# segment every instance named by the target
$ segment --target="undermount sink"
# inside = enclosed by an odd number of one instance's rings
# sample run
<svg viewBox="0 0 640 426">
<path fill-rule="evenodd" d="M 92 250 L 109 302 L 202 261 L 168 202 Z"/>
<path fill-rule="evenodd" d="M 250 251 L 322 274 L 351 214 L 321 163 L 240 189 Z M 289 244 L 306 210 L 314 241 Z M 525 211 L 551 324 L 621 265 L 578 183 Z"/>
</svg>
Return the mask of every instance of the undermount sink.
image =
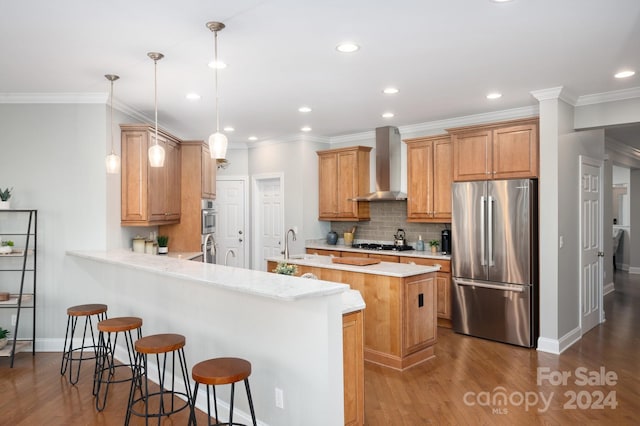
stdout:
<svg viewBox="0 0 640 426">
<path fill-rule="evenodd" d="M 295 255 L 292 255 L 288 258 L 293 260 L 298 259 L 313 259 L 318 257 L 318 255 L 310 254 L 299 254 Z"/>
</svg>

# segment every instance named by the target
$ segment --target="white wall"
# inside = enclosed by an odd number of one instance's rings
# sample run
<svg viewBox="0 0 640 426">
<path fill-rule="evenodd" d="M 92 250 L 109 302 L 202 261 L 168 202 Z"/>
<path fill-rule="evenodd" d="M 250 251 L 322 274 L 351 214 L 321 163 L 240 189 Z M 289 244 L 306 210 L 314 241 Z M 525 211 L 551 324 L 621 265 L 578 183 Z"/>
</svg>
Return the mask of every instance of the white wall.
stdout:
<svg viewBox="0 0 640 426">
<path fill-rule="evenodd" d="M 25 208 L 38 209 L 38 280 L 37 337 L 63 337 L 66 324 L 66 308 L 71 306 L 68 288 L 70 284 L 63 277 L 65 250 L 103 248 L 107 247 L 107 199 L 106 195 L 107 179 L 105 171 L 106 139 L 105 119 L 107 115 L 105 105 L 86 104 L 72 105 L 60 105 L 0 104 L 0 122 L 2 155 L 0 161 L 0 186 L 13 186 L 12 208 Z"/>
</svg>

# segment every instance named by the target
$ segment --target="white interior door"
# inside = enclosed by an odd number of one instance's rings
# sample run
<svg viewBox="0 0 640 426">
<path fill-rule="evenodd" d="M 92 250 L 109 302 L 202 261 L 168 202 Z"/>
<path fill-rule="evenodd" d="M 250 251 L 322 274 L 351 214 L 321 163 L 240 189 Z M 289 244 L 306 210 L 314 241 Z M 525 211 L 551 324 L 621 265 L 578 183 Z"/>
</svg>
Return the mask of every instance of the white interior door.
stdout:
<svg viewBox="0 0 640 426">
<path fill-rule="evenodd" d="M 581 330 L 583 334 L 599 324 L 604 317 L 602 309 L 602 261 L 603 257 L 602 232 L 602 162 L 580 156 L 580 177 L 581 181 L 580 196 L 580 265 L 581 269 L 580 282 Z"/>
<path fill-rule="evenodd" d="M 218 211 L 216 235 L 217 248 L 216 253 L 216 264 L 245 268 L 247 263 L 246 259 L 248 255 L 246 248 L 249 244 L 247 238 L 246 188 L 247 184 L 246 179 L 222 179 L 218 178 L 216 189 L 216 203 Z"/>
<path fill-rule="evenodd" d="M 266 257 L 280 256 L 282 250 L 281 243 L 281 239 L 283 234 L 284 216 L 282 185 L 283 179 L 281 175 L 273 176 L 254 177 L 254 232 L 255 238 L 254 253 L 252 265 L 253 269 L 266 271 Z"/>
</svg>

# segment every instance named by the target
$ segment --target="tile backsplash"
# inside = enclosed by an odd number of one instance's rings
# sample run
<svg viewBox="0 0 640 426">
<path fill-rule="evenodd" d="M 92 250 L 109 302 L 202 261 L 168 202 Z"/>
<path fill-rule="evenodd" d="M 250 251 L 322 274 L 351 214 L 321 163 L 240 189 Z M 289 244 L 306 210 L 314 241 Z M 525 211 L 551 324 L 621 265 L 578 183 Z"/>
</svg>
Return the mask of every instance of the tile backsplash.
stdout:
<svg viewBox="0 0 640 426">
<path fill-rule="evenodd" d="M 357 226 L 355 237 L 356 242 L 361 240 L 381 242 L 393 241 L 398 228 L 404 229 L 408 243 L 412 244 L 417 240 L 419 235 L 422 235 L 422 239 L 426 242 L 433 239 L 440 240 L 442 229 L 450 229 L 450 224 L 413 223 L 407 222 L 407 201 L 381 201 L 370 203 L 370 212 L 371 220 L 362 222 L 331 222 L 331 229 L 337 233 L 341 239 L 344 232 L 350 231 L 353 226 Z"/>
</svg>

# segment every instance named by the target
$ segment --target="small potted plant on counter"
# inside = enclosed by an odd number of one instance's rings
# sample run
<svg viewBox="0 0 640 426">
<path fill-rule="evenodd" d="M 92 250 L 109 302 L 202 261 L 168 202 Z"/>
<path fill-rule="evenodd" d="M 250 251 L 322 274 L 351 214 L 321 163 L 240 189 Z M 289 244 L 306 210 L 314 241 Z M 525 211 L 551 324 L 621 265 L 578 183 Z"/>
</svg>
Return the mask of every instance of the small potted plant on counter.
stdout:
<svg viewBox="0 0 640 426">
<path fill-rule="evenodd" d="M 0 245 L 0 254 L 8 254 L 12 253 L 14 244 L 14 242 L 10 240 L 6 241 L 2 241 Z"/>
<path fill-rule="evenodd" d="M 9 334 L 10 334 L 10 331 L 1 327 L 0 328 L 0 349 L 4 348 L 6 346 Z"/>
<path fill-rule="evenodd" d="M 11 192 L 14 188 L 7 188 L 3 190 L 0 187 L 0 209 L 10 209 L 10 204 Z"/>
<path fill-rule="evenodd" d="M 274 272 L 278 274 L 289 275 L 295 275 L 297 272 L 297 266 L 295 265 L 290 265 L 285 262 L 279 262 L 276 267 L 273 271 Z"/>
<path fill-rule="evenodd" d="M 164 235 L 158 235 L 157 239 L 158 247 L 158 253 L 160 254 L 164 254 L 168 253 L 168 243 L 169 237 Z"/>
<path fill-rule="evenodd" d="M 432 253 L 436 253 L 438 251 L 438 247 L 440 243 L 439 240 L 435 239 L 433 239 L 429 241 L 429 244 L 431 248 Z"/>
</svg>

